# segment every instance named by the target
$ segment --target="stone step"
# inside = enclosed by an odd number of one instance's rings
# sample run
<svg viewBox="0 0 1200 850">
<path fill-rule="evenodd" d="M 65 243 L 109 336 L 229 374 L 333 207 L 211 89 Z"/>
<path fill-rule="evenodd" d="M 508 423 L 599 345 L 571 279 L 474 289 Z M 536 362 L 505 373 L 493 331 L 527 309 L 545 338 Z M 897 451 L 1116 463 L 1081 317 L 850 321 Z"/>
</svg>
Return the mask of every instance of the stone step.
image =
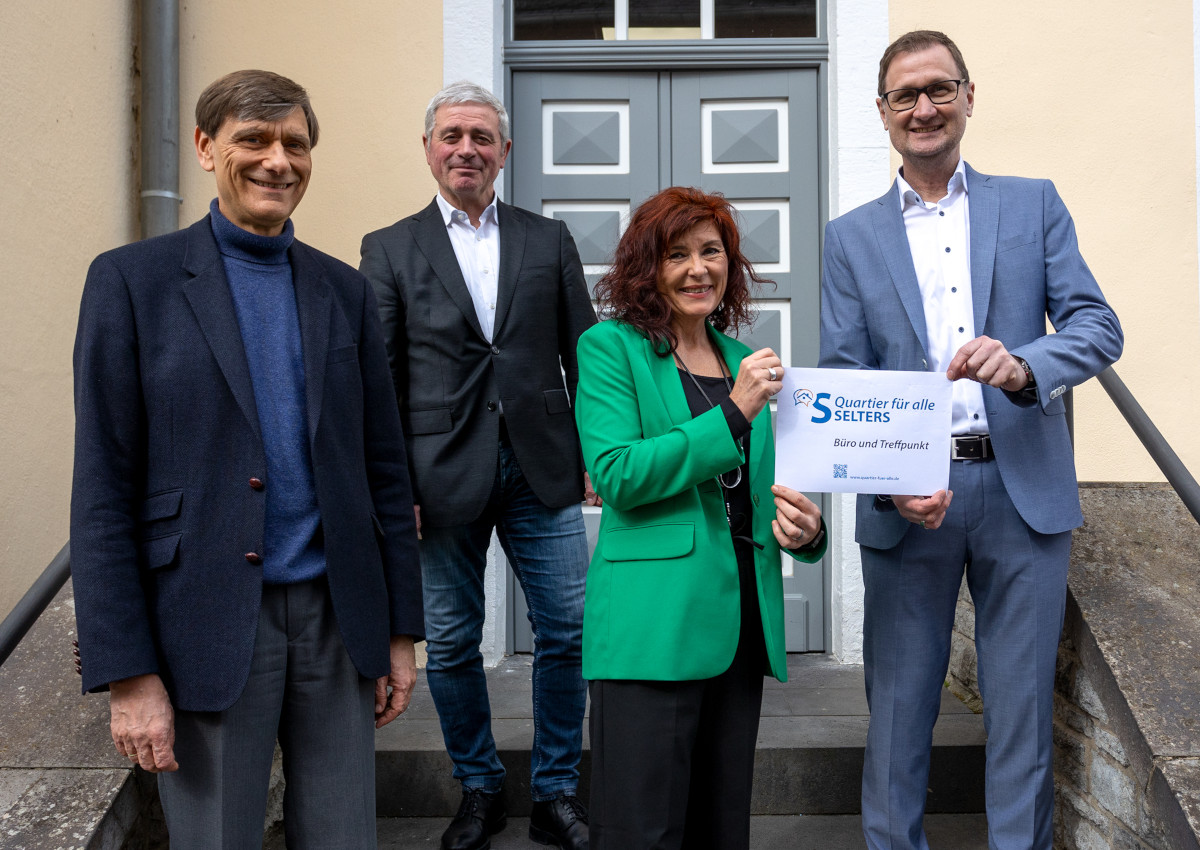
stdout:
<svg viewBox="0 0 1200 850">
<path fill-rule="evenodd" d="M 865 850 L 860 818 L 856 815 L 794 816 L 754 816 L 751 822 L 751 850 Z M 986 817 L 981 814 L 934 814 L 925 817 L 927 836 L 932 847 L 959 850 L 987 850 Z M 379 818 L 378 823 L 378 845 L 381 850 L 409 850 L 422 847 L 437 848 L 447 821 L 441 818 Z M 528 839 L 528 818 L 510 818 L 506 829 L 492 837 L 491 850 L 534 850 L 540 846 Z"/>
<path fill-rule="evenodd" d="M 860 810 L 860 782 L 868 719 L 861 667 L 837 664 L 820 655 L 789 655 L 789 684 L 766 680 L 752 804 L 754 814 L 766 816 L 856 815 Z M 376 735 L 377 809 L 380 818 L 450 818 L 457 810 L 461 793 L 444 746 L 434 706 L 422 675 L 407 714 Z M 981 719 L 946 690 L 935 731 L 927 810 L 931 813 L 976 813 L 984 811 L 983 772 L 985 736 Z M 532 741 L 530 657 L 517 654 L 487 672 L 493 717 L 493 731 L 501 759 L 507 769 L 506 794 L 511 815 L 529 815 L 529 753 Z M 580 796 L 586 800 L 590 759 L 585 727 Z"/>
</svg>

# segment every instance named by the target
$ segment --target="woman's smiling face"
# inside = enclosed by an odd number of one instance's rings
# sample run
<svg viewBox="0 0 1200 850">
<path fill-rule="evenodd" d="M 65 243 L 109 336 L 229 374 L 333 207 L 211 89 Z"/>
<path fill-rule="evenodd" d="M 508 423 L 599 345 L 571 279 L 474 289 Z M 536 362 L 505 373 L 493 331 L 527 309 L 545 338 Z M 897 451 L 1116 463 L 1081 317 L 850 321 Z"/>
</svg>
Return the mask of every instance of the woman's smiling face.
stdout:
<svg viewBox="0 0 1200 850">
<path fill-rule="evenodd" d="M 657 289 L 673 310 L 672 323 L 685 326 L 695 322 L 701 323 L 719 307 L 725 294 L 728 270 L 728 259 L 720 233 L 712 222 L 705 222 L 695 226 L 671 242 L 659 267 Z"/>
</svg>

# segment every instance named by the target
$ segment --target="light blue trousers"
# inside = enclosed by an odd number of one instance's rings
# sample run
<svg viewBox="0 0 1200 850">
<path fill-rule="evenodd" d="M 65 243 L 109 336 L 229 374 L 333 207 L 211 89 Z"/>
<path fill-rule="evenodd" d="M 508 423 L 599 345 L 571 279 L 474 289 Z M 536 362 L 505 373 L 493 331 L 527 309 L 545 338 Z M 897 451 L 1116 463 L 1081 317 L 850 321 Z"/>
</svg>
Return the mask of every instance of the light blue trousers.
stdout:
<svg viewBox="0 0 1200 850">
<path fill-rule="evenodd" d="M 862 802 L 864 832 L 869 850 L 929 850 L 923 827 L 933 731 L 948 665 L 956 603 L 964 569 L 974 605 L 979 678 L 987 734 L 986 799 L 990 850 L 1051 850 L 1052 840 L 1053 784 L 1052 761 L 1052 709 L 1057 650 L 1064 614 L 1071 532 L 1043 536 L 1028 527 L 1011 504 L 995 461 L 960 461 L 951 463 L 950 487 L 954 495 L 943 526 L 931 532 L 913 524 L 899 544 L 888 551 L 861 547 L 865 588 L 864 651 L 867 696 L 871 714 L 864 768 Z"/>
</svg>

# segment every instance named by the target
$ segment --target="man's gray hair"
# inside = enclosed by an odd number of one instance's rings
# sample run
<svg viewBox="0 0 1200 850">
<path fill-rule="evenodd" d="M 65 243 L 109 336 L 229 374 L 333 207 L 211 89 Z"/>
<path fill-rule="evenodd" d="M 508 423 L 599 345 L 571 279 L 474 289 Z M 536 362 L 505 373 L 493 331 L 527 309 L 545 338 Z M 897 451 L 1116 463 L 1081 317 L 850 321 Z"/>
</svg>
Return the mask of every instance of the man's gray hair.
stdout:
<svg viewBox="0 0 1200 850">
<path fill-rule="evenodd" d="M 424 134 L 428 142 L 432 140 L 437 111 L 441 106 L 469 103 L 479 104 L 492 108 L 497 114 L 500 132 L 500 144 L 503 148 L 510 139 L 510 124 L 508 114 L 502 102 L 485 88 L 472 82 L 463 80 L 450 84 L 433 96 L 426 109 Z"/>
</svg>

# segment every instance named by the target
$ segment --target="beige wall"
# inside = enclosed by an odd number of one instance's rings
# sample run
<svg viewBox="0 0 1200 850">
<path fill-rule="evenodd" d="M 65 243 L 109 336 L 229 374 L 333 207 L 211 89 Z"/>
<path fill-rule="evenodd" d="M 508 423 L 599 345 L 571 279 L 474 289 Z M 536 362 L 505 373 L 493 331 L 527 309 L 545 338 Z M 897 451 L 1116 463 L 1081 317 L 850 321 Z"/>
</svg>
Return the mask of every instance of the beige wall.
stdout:
<svg viewBox="0 0 1200 850">
<path fill-rule="evenodd" d="M 234 0 L 181 3 L 181 131 L 187 140 L 181 164 L 182 224 L 203 217 L 216 190 L 212 177 L 197 166 L 192 145 L 195 100 L 206 85 L 222 74 L 238 68 L 260 67 L 289 76 L 307 88 L 322 127 L 310 187 L 294 218 L 297 237 L 357 267 L 362 236 L 424 206 L 437 191 L 420 146 L 425 105 L 442 84 L 442 33 L 440 4 L 413 0 L 362 0 L 336 7 L 323 0 L 245 3 Z M 254 21 L 270 29 L 267 36 L 246 25 L 244 8 L 255 7 Z"/>
<path fill-rule="evenodd" d="M 5 115 L 0 124 L 0 145 L 7 162 L 0 211 L 0 483 L 0 618 L 9 611 L 67 539 L 72 448 L 71 353 L 81 287 L 90 261 L 97 253 L 138 238 L 134 58 L 137 27 L 134 2 L 92 3 L 46 0 L 40 3 L 0 3 L 0 69 Z M 289 75 L 308 88 L 323 129 L 310 188 L 295 218 L 298 237 L 356 266 L 361 236 L 425 205 L 436 190 L 419 148 L 423 108 L 442 81 L 441 5 L 413 0 L 361 0 L 338 9 L 317 0 L 245 3 L 234 0 L 181 1 L 181 226 L 202 216 L 215 192 L 212 177 L 199 169 L 192 149 L 193 105 L 202 88 L 222 73 L 242 67 L 261 67 Z"/>
<path fill-rule="evenodd" d="M 1192 4 L 1144 4 L 1131 16 L 1129 4 L 1106 0 L 1050 4 L 1028 0 L 997 4 L 950 4 L 936 0 L 895 0 L 890 6 L 891 37 L 913 29 L 941 29 L 961 47 L 977 92 L 963 147 L 964 157 L 982 172 L 1052 178 L 1073 215 L 1084 255 L 1122 322 L 1126 334 L 1125 352 L 1116 370 L 1194 474 L 1200 473 L 1200 444 L 1193 424 L 1200 420 L 1200 382 L 1196 367 L 1200 328 L 1197 282 L 1196 155 L 1193 98 Z M 1078 475 L 1085 480 L 1164 480 L 1095 380 L 1075 392 Z M 1163 96 L 1147 97 L 1146 80 L 1161 84 Z"/>
<path fill-rule="evenodd" d="M 133 239 L 136 233 L 132 59 L 133 5 L 46 0 L 40 3 L 0 3 L 0 83 L 3 87 L 4 116 L 0 123 L 0 147 L 5 159 L 0 218 L 0 496 L 0 615 L 6 614 L 67 539 L 73 429 L 71 354 L 81 286 L 89 263 L 98 252 Z"/>
<path fill-rule="evenodd" d="M 1053 177 L 1075 217 L 1084 252 L 1126 328 L 1126 354 L 1117 369 L 1192 470 L 1200 472 L 1200 446 L 1189 423 L 1200 420 L 1200 387 L 1194 353 L 1200 340 L 1197 270 L 1191 4 L 1159 4 L 1142 8 L 1131 24 L 1127 5 L 1108 0 L 1069 3 L 949 4 L 932 0 L 895 0 L 890 10 L 892 35 L 920 26 L 944 29 L 961 44 L 977 87 L 976 107 L 963 149 L 981 171 Z M 67 538 L 72 432 L 70 356 L 80 289 L 92 256 L 137 237 L 134 111 L 135 3 L 0 3 L 0 80 L 5 90 L 0 145 L 7 157 L 0 223 L 0 612 L 6 613 Z M 419 149 L 423 105 L 442 80 L 441 5 L 411 0 L 363 0 L 336 10 L 317 0 L 285 2 L 181 1 L 181 159 L 182 225 L 202 216 L 214 192 L 212 177 L 199 170 L 191 150 L 191 107 L 203 86 L 220 74 L 239 67 L 263 67 L 292 76 L 309 89 L 323 126 L 311 187 L 295 218 L 300 238 L 355 264 L 361 235 L 424 205 L 435 191 Z M 1161 477 L 1093 381 L 1077 392 L 1080 476 L 1090 480 L 1143 480 Z M 1169 96 L 1151 101 L 1133 83 L 1144 78 L 1165 81 Z"/>
</svg>

